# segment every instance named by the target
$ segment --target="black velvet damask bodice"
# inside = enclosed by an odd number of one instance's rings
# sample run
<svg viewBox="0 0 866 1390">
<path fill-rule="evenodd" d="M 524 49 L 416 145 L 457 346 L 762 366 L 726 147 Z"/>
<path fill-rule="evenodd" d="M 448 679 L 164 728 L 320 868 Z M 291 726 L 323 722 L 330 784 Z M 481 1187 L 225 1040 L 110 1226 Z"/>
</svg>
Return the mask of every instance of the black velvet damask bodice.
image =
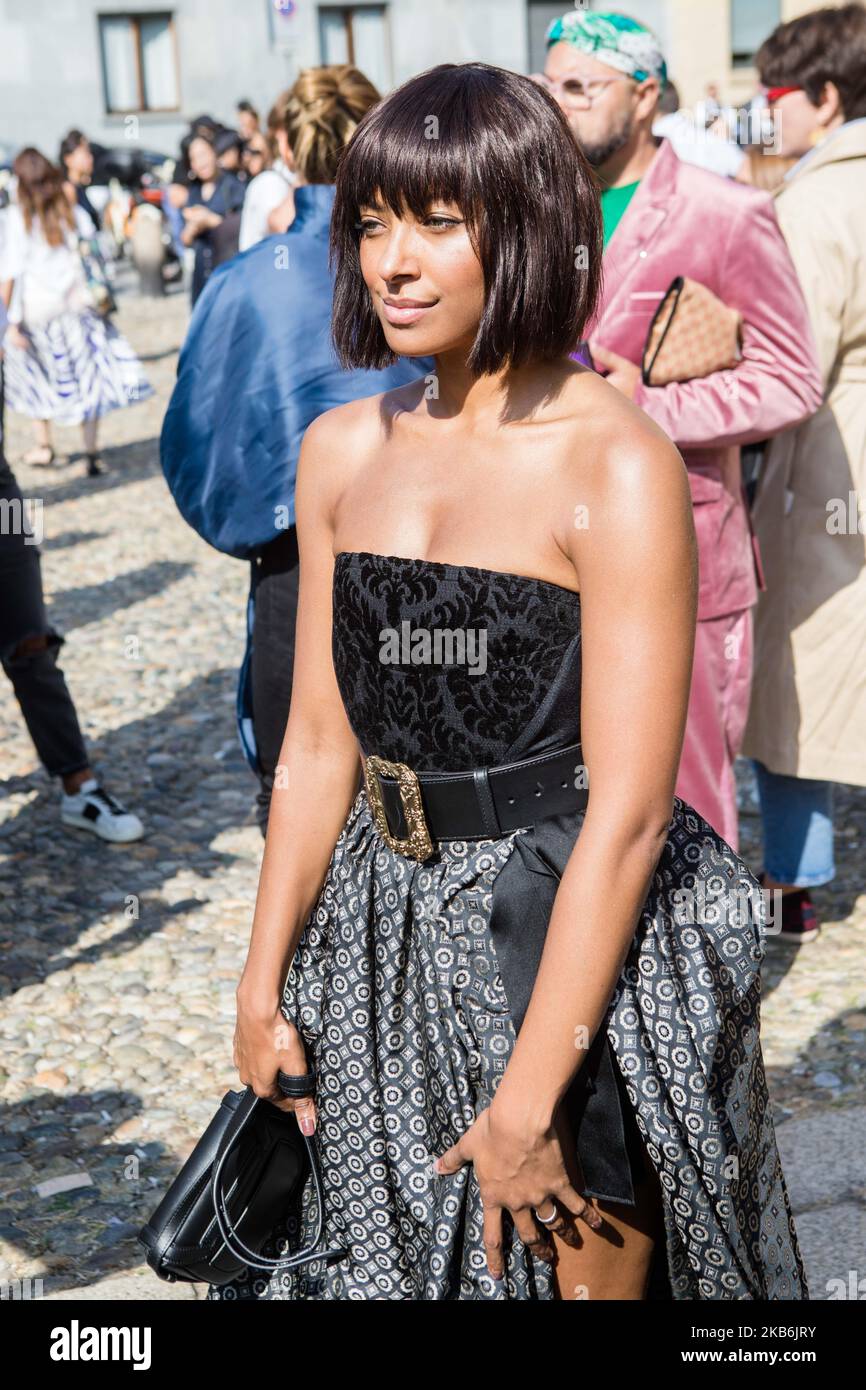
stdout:
<svg viewBox="0 0 866 1390">
<path fill-rule="evenodd" d="M 579 595 L 552 582 L 475 567 L 345 550 L 335 557 L 332 658 L 347 717 L 364 753 L 404 762 L 417 771 L 455 771 L 510 762 L 579 741 L 581 656 Z"/>
</svg>

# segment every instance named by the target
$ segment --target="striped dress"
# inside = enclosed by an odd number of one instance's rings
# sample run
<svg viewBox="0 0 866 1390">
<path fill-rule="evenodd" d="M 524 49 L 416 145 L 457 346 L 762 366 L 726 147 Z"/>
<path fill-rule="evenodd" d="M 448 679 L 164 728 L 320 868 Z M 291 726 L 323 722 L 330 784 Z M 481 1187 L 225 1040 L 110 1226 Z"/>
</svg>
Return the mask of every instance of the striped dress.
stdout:
<svg viewBox="0 0 866 1390">
<path fill-rule="evenodd" d="M 10 317 L 28 337 L 26 349 L 4 340 L 6 403 L 12 410 L 29 417 L 69 426 L 100 417 L 112 410 L 144 400 L 154 393 L 130 344 L 113 325 L 90 307 L 86 280 L 76 240 L 90 231 L 79 208 L 74 209 L 76 228 L 60 246 L 50 246 L 36 223 L 28 232 L 19 208 L 13 204 L 4 212 L 0 254 L 0 280 L 14 282 Z"/>
</svg>

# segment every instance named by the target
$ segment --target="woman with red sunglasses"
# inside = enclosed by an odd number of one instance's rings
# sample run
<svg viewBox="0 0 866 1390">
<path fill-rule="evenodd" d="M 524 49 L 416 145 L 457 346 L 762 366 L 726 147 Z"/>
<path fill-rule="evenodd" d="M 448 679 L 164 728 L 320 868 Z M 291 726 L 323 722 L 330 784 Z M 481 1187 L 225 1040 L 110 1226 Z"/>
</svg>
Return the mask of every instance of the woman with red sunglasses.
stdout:
<svg viewBox="0 0 866 1390">
<path fill-rule="evenodd" d="M 816 938 L 820 926 L 809 890 L 833 880 L 834 783 L 866 785 L 866 406 L 866 289 L 860 268 L 866 260 L 866 10 L 858 3 L 813 12 L 777 28 L 760 49 L 756 62 L 775 116 L 776 154 L 797 159 L 776 193 L 776 210 L 803 287 L 819 352 L 825 391 L 823 407 L 807 422 L 774 438 L 769 448 L 753 511 L 768 585 L 757 606 L 752 704 L 742 751 L 756 761 L 764 831 L 764 886 L 783 891 L 782 939 L 799 945 Z"/>
</svg>

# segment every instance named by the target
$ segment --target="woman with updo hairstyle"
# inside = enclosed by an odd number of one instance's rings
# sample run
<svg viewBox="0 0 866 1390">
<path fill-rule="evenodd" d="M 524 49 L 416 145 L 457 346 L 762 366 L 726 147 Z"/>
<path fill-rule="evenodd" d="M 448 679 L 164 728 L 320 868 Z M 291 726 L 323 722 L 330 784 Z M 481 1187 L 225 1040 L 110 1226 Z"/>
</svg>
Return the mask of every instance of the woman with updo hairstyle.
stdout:
<svg viewBox="0 0 866 1390">
<path fill-rule="evenodd" d="M 374 85 L 353 65 L 314 67 L 301 72 L 289 94 L 282 120 L 287 152 L 286 162 L 294 177 L 294 187 L 304 184 L 334 184 L 339 155 L 366 111 L 381 99 Z M 290 193 L 268 218 L 270 231 L 285 231 L 293 217 L 293 199 Z"/>
</svg>

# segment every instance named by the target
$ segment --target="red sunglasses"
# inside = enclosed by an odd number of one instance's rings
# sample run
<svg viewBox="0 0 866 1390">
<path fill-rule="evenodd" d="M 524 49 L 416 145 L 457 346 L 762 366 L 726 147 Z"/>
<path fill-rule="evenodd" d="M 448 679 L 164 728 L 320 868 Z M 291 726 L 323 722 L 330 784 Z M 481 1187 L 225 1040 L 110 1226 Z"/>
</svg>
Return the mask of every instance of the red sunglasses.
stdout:
<svg viewBox="0 0 866 1390">
<path fill-rule="evenodd" d="M 768 104 L 773 105 L 779 101 L 781 97 L 791 92 L 803 90 L 800 85 L 788 85 L 786 86 L 778 86 L 767 89 L 766 98 Z"/>
</svg>

